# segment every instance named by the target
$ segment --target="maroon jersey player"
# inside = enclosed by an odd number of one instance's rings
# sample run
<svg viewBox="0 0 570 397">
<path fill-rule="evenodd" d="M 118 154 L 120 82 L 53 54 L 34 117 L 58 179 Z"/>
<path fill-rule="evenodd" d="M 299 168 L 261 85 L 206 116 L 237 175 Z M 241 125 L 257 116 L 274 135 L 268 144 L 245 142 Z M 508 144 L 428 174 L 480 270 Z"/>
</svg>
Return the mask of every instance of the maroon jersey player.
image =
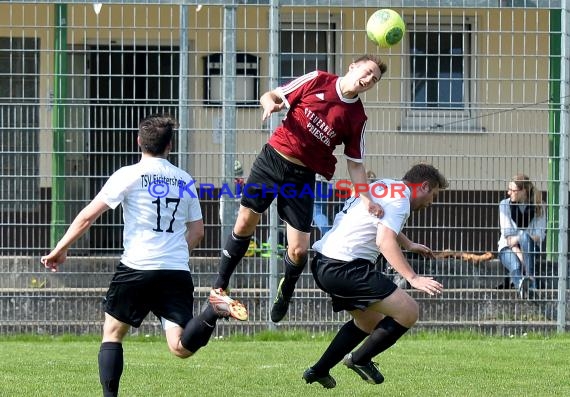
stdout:
<svg viewBox="0 0 570 397">
<path fill-rule="evenodd" d="M 273 113 L 287 108 L 287 114 L 255 160 L 245 186 L 234 228 L 223 249 L 216 279 L 208 299 L 214 304 L 222 300 L 230 306 L 232 316 L 240 320 L 248 319 L 242 304 L 230 298 L 225 292 L 233 272 L 249 247 L 249 243 L 262 214 L 276 197 L 278 214 L 286 222 L 287 250 L 283 256 L 285 273 L 279 284 L 278 293 L 271 312 L 271 321 L 278 322 L 285 316 L 297 281 L 307 262 L 313 211 L 314 194 L 298 194 L 314 188 L 317 172 L 329 180 L 333 177 L 337 160 L 333 153 L 336 146 L 343 144 L 349 176 L 353 184 L 367 184 L 367 178 L 364 163 L 364 134 L 367 118 L 359 94 L 369 90 L 378 82 L 387 69 L 386 65 L 375 57 L 367 55 L 351 62 L 344 77 L 321 71 L 314 71 L 299 77 L 287 84 L 265 93 L 260 98 L 264 121 Z M 371 214 L 382 217 L 383 209 L 371 200 L 368 192 L 363 192 L 362 197 L 363 203 Z"/>
</svg>

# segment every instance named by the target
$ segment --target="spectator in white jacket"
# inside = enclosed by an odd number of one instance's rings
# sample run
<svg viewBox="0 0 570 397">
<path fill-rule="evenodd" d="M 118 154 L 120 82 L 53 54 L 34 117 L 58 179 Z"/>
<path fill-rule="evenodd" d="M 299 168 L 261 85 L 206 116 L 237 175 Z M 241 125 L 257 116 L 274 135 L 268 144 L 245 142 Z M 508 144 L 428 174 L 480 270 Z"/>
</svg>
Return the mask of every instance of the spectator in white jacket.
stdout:
<svg viewBox="0 0 570 397">
<path fill-rule="evenodd" d="M 546 222 L 545 210 L 543 205 L 541 192 L 536 189 L 528 176 L 519 173 L 512 178 L 508 185 L 507 193 L 509 197 L 501 201 L 499 206 L 501 235 L 498 244 L 499 260 L 509 272 L 512 285 L 518 289 L 521 298 L 528 297 L 528 291 L 536 289 L 535 270 L 534 266 L 536 253 L 540 251 L 545 236 Z"/>
</svg>

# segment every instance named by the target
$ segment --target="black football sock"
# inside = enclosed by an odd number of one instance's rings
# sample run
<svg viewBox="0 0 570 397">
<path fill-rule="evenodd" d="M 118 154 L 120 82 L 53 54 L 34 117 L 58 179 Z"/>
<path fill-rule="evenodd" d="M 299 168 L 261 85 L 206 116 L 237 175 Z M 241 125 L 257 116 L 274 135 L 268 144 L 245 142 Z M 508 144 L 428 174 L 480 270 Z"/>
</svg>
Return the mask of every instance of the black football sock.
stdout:
<svg viewBox="0 0 570 397">
<path fill-rule="evenodd" d="M 386 317 L 378 323 L 375 329 L 366 340 L 359 349 L 353 352 L 352 357 L 354 363 L 359 364 L 365 364 L 369 362 L 376 356 L 390 347 L 402 336 L 409 330 L 397 322 L 391 317 Z"/>
<path fill-rule="evenodd" d="M 218 269 L 218 275 L 213 288 L 218 288 L 227 289 L 230 281 L 230 278 L 238 264 L 248 250 L 250 242 L 252 236 L 237 236 L 232 232 L 228 238 L 222 252 Z"/>
<path fill-rule="evenodd" d="M 350 320 L 342 326 L 326 350 L 316 364 L 312 366 L 313 369 L 317 375 L 323 376 L 327 375 L 332 368 L 342 360 L 345 355 L 349 353 L 363 341 L 369 334 L 355 326 L 354 320 Z"/>
<path fill-rule="evenodd" d="M 215 328 L 218 317 L 213 308 L 209 305 L 207 305 L 205 310 L 201 314 L 189 321 L 185 328 L 181 337 L 181 344 L 185 349 L 194 353 L 207 344 Z"/>
<path fill-rule="evenodd" d="M 98 359 L 100 382 L 103 389 L 103 397 L 113 397 L 118 396 L 119 385 L 121 376 L 123 371 L 123 353 L 122 344 L 118 342 L 103 342 L 101 344 Z"/>
<path fill-rule="evenodd" d="M 286 251 L 284 255 L 284 264 L 285 268 L 284 281 L 282 285 L 281 290 L 282 294 L 286 297 L 292 297 L 296 284 L 302 273 L 306 265 L 308 257 L 305 256 L 302 264 L 297 264 L 293 262 Z"/>
</svg>

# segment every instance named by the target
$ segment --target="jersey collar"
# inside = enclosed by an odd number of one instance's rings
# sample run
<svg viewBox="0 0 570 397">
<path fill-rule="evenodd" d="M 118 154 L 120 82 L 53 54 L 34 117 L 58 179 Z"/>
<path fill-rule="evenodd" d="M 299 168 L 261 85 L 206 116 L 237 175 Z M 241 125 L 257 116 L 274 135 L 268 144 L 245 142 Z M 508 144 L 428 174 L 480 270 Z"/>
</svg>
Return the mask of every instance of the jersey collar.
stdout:
<svg viewBox="0 0 570 397">
<path fill-rule="evenodd" d="M 359 100 L 359 96 L 357 95 L 356 97 L 352 98 L 345 98 L 342 94 L 341 88 L 340 87 L 341 77 L 338 77 L 336 81 L 336 91 L 338 96 L 340 100 L 346 103 L 355 103 Z"/>
</svg>

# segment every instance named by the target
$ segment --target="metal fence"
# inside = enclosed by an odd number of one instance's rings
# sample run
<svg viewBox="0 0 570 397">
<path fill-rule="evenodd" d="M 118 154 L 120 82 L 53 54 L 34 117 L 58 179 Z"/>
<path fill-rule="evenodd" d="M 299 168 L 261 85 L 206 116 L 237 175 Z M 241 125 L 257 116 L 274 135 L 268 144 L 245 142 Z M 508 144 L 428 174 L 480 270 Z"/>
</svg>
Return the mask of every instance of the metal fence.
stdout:
<svg viewBox="0 0 570 397">
<path fill-rule="evenodd" d="M 201 308 L 216 272 L 221 243 L 234 223 L 236 201 L 219 196 L 217 188 L 232 181 L 236 159 L 246 172 L 280 118 L 276 115 L 263 124 L 258 99 L 264 91 L 316 68 L 343 75 L 351 61 L 365 53 L 379 54 L 389 67 L 378 86 L 362 97 L 369 118 L 366 135 L 366 167 L 380 176 L 399 178 L 416 161 L 429 161 L 442 170 L 452 184 L 429 210 L 412 216 L 406 230 L 411 237 L 439 251 L 452 250 L 459 255 L 430 261 L 408 258 L 418 272 L 439 278 L 448 290 L 436 299 L 408 290 L 421 303 L 420 329 L 471 329 L 489 333 L 567 330 L 569 146 L 569 13 L 567 1 L 496 0 L 328 1 L 118 1 L 84 2 L 8 1 L 0 3 L 0 181 L 0 333 L 98 333 L 102 323 L 101 301 L 121 251 L 121 210 L 108 212 L 71 251 L 69 261 L 55 274 L 44 271 L 38 259 L 53 246 L 78 211 L 91 200 L 113 170 L 138 160 L 136 133 L 139 120 L 150 113 L 168 112 L 180 121 L 173 160 L 198 180 L 207 236 L 194 252 L 190 264 L 197 289 L 196 311 Z M 224 322 L 218 328 L 218 334 L 248 333 L 271 328 L 301 328 L 316 331 L 336 329 L 347 316 L 333 313 L 327 297 L 317 289 L 308 271 L 301 278 L 288 317 L 276 327 L 267 317 L 281 267 L 282 228 L 273 210 L 263 218 L 255 237 L 256 248 L 239 266 L 232 282 L 233 294 L 248 305 L 251 319 L 244 323 Z M 466 260 L 460 253 L 496 253 L 499 235 L 498 203 L 504 196 L 511 176 L 520 171 L 530 175 L 548 203 L 548 232 L 537 268 L 541 291 L 531 300 L 521 299 L 508 287 L 507 272 L 496 259 L 477 262 Z M 380 8 L 393 8 L 403 16 L 408 30 L 401 43 L 389 49 L 379 49 L 365 35 L 367 17 Z M 341 201 L 334 197 L 323 204 L 330 222 Z M 341 151 L 334 182 L 348 178 Z M 139 332 L 159 333 L 158 323 L 150 317 Z M 315 228 L 312 241 L 321 235 Z"/>
</svg>

